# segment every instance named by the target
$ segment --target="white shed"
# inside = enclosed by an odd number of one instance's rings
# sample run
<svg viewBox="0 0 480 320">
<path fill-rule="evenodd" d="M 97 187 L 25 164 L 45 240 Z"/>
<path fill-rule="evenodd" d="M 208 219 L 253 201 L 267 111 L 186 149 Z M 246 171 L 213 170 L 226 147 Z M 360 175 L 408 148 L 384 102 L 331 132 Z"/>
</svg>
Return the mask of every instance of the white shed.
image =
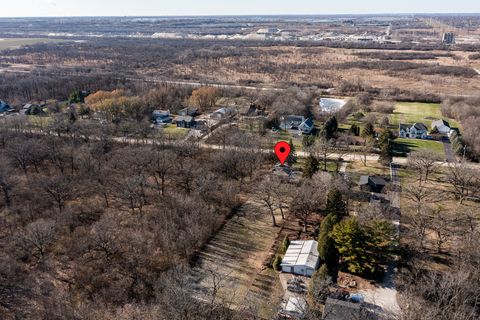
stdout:
<svg viewBox="0 0 480 320">
<path fill-rule="evenodd" d="M 299 275 L 308 276 L 312 276 L 312 275 L 318 267 L 319 263 L 318 251 L 317 246 L 318 245 L 317 241 L 311 240 L 306 241 L 292 241 L 289 246 L 286 252 L 281 264 L 282 272 L 291 273 Z"/>
</svg>

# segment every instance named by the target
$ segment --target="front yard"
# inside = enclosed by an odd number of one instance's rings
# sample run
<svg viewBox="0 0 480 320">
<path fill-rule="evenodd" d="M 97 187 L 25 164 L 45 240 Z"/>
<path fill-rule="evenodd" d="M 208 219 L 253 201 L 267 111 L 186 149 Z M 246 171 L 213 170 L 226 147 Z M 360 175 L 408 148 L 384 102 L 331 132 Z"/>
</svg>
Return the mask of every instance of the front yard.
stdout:
<svg viewBox="0 0 480 320">
<path fill-rule="evenodd" d="M 394 156 L 407 156 L 408 153 L 421 149 L 427 149 L 435 152 L 444 159 L 445 155 L 445 151 L 444 148 L 443 143 L 437 141 L 416 139 L 399 138 L 394 140 Z"/>
</svg>

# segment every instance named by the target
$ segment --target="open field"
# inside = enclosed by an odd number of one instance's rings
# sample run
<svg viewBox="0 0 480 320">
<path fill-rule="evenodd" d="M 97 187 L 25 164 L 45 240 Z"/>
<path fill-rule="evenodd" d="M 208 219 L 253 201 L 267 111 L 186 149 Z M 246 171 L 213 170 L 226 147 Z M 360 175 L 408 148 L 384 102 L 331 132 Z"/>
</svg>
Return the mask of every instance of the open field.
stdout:
<svg viewBox="0 0 480 320">
<path fill-rule="evenodd" d="M 437 141 L 414 139 L 399 138 L 395 140 L 394 151 L 394 156 L 406 156 L 410 152 L 415 151 L 421 149 L 427 149 L 435 152 L 439 154 L 442 158 L 445 156 L 445 152 L 444 148 L 443 143 Z"/>
<path fill-rule="evenodd" d="M 1 38 L 0 41 L 0 52 L 1 50 L 10 49 L 15 49 L 24 46 L 28 45 L 32 45 L 40 43 L 57 43 L 63 40 L 61 40 L 49 38 L 7 38 L 5 39 Z"/>
<path fill-rule="evenodd" d="M 449 122 L 451 126 L 458 127 L 458 123 L 452 119 L 447 118 L 443 116 L 440 109 L 440 105 L 435 103 L 408 103 L 402 102 L 396 104 L 394 112 L 391 119 L 391 123 L 398 126 L 400 123 L 411 124 L 418 122 L 424 123 L 430 130 L 432 121 L 439 119 L 445 119 Z"/>
</svg>

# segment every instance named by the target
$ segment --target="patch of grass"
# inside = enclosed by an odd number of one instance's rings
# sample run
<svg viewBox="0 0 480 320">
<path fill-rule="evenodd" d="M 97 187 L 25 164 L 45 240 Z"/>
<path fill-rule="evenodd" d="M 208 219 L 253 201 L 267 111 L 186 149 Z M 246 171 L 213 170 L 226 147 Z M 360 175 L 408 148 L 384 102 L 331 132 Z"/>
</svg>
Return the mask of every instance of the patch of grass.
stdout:
<svg viewBox="0 0 480 320">
<path fill-rule="evenodd" d="M 169 138 L 176 139 L 180 139 L 185 138 L 189 131 L 189 129 L 184 128 L 180 128 L 175 125 L 171 124 L 169 124 L 163 128 L 162 129 L 163 133 L 169 137 Z"/>
<path fill-rule="evenodd" d="M 409 153 L 416 150 L 423 149 L 427 149 L 438 153 L 441 157 L 445 157 L 445 153 L 443 144 L 441 142 L 428 140 L 414 139 L 399 138 L 394 141 L 394 156 L 405 156 Z"/>
<path fill-rule="evenodd" d="M 458 127 L 458 123 L 452 119 L 447 118 L 442 115 L 440 107 L 440 104 L 434 103 L 410 103 L 402 102 L 396 104 L 395 107 L 394 112 L 391 118 L 391 124 L 397 126 L 401 123 L 410 124 L 417 122 L 423 123 L 430 129 L 432 122 L 437 119 L 444 119 L 448 121 L 452 127 Z"/>
</svg>

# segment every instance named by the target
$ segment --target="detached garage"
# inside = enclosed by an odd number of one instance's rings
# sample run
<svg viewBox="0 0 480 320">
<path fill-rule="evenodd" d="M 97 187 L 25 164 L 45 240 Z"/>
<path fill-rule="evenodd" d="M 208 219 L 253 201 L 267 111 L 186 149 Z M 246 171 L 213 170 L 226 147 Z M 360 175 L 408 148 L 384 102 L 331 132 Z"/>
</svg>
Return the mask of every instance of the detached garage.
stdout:
<svg viewBox="0 0 480 320">
<path fill-rule="evenodd" d="M 311 240 L 306 241 L 292 241 L 289 246 L 286 252 L 281 264 L 282 272 L 289 273 L 306 276 L 312 276 L 312 275 L 318 267 L 319 261 L 317 246 L 318 245 L 317 241 Z"/>
</svg>

